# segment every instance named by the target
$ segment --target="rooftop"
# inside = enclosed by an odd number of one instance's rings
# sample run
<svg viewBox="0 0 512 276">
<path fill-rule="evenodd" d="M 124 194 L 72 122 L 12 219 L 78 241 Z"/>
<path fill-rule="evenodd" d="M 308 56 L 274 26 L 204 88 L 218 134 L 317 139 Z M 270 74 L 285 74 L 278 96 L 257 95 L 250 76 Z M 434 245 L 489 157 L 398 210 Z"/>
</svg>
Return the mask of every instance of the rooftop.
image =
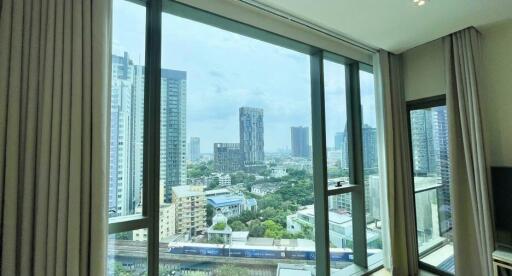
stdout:
<svg viewBox="0 0 512 276">
<path fill-rule="evenodd" d="M 179 197 L 201 196 L 205 194 L 203 190 L 203 186 L 187 185 L 182 185 L 180 186 L 176 186 L 172 187 L 172 190 L 175 195 Z"/>
<path fill-rule="evenodd" d="M 242 204 L 244 199 L 242 196 L 234 195 L 220 195 L 216 196 L 208 197 L 208 203 L 217 207 L 227 206 L 232 205 L 238 204 Z"/>
</svg>

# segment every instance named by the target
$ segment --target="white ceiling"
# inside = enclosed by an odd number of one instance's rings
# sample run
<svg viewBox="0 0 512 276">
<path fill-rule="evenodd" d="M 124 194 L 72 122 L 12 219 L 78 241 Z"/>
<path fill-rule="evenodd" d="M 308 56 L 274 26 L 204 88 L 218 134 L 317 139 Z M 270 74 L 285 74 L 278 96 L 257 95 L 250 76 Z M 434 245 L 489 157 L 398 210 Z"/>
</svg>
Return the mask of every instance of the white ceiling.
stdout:
<svg viewBox="0 0 512 276">
<path fill-rule="evenodd" d="M 344 35 L 355 40 L 376 48 L 381 48 L 395 53 L 399 53 L 424 43 L 441 37 L 458 30 L 471 26 L 479 27 L 506 19 L 512 18 L 512 0 L 431 0 L 421 7 L 414 6 L 412 0 L 256 0 L 259 2 L 324 28 Z"/>
</svg>

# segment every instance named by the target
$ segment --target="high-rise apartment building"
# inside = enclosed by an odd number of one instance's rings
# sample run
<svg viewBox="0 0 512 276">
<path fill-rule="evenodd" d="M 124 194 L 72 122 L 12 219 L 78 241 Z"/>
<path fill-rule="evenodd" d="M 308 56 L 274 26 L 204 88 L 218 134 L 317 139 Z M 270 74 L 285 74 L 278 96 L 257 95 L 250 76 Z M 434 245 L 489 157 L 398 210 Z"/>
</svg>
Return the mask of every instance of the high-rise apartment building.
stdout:
<svg viewBox="0 0 512 276">
<path fill-rule="evenodd" d="M 240 144 L 238 143 L 214 143 L 214 161 L 215 171 L 227 173 L 236 171 L 241 169 L 241 159 Z"/>
<path fill-rule="evenodd" d="M 160 180 L 164 181 L 165 198 L 165 202 L 171 202 L 172 196 L 172 187 L 182 185 L 186 185 L 186 171 L 187 173 L 186 154 L 186 72 L 167 69 L 161 69 L 161 108 L 160 151 Z"/>
<path fill-rule="evenodd" d="M 241 160 L 244 165 L 251 165 L 261 163 L 264 161 L 264 136 L 263 113 L 263 109 L 248 107 L 240 107 L 239 112 L 240 142 Z"/>
<path fill-rule="evenodd" d="M 176 186 L 172 187 L 172 201 L 176 207 L 176 234 L 189 234 L 193 237 L 203 232 L 206 228 L 206 198 L 203 186 L 186 185 L 184 186 Z"/>
<path fill-rule="evenodd" d="M 310 156 L 309 143 L 309 128 L 307 127 L 297 126 L 299 127 L 291 127 L 291 140 L 292 156 L 297 157 L 302 157 L 307 158 Z"/>
<path fill-rule="evenodd" d="M 143 66 L 135 65 L 126 52 L 123 56 L 112 55 L 111 125 L 109 192 L 109 216 L 129 215 L 135 213 L 137 205 L 141 204 L 142 170 L 143 146 L 144 70 Z"/>
<path fill-rule="evenodd" d="M 362 128 L 363 148 L 363 169 L 373 169 L 378 167 L 377 143 L 377 133 L 376 129 L 366 124 L 364 124 Z"/>
<path fill-rule="evenodd" d="M 200 158 L 200 138 L 198 137 L 191 137 L 190 140 L 190 144 L 189 142 L 190 147 L 189 156 L 191 161 L 198 161 Z"/>
<path fill-rule="evenodd" d="M 432 113 L 430 109 L 424 109 L 420 110 L 415 110 L 411 112 L 411 141 L 413 145 L 412 149 L 414 163 L 413 164 L 414 172 L 416 176 L 427 176 L 436 173 L 437 166 L 436 165 L 436 154 L 434 142 L 434 137 L 432 119 Z"/>
</svg>

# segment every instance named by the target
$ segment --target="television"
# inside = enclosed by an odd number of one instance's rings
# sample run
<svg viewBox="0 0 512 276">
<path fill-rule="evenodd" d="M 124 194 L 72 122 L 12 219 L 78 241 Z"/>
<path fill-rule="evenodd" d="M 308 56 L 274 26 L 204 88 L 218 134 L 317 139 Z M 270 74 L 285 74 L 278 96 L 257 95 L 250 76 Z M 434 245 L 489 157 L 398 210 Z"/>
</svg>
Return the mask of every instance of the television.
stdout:
<svg viewBox="0 0 512 276">
<path fill-rule="evenodd" d="M 491 171 L 493 195 L 494 211 L 494 218 L 496 233 L 496 241 L 498 246 L 512 248 L 512 167 L 492 167 Z"/>
</svg>

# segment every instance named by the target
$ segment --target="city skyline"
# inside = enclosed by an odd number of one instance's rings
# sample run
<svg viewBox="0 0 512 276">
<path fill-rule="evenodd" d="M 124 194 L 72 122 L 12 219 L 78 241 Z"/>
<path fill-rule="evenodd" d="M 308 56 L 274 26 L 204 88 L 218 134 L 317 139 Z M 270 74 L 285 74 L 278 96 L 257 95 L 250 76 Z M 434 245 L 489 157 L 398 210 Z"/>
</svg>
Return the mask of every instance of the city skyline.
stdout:
<svg viewBox="0 0 512 276">
<path fill-rule="evenodd" d="M 213 154 L 213 143 L 220 142 L 236 143 L 239 139 L 237 110 L 241 106 L 250 106 L 265 109 L 265 152 L 275 152 L 290 147 L 288 127 L 296 125 L 311 126 L 310 79 L 309 73 L 310 63 L 308 55 L 216 28 L 164 13 L 162 19 L 162 68 L 186 71 L 188 80 L 187 93 L 188 98 L 187 115 L 187 141 L 192 137 L 201 137 L 203 144 L 208 146 L 204 148 L 202 153 Z M 113 52 L 121 56 L 126 50 L 137 64 L 144 64 L 144 53 L 145 13 L 140 9 L 135 12 L 120 14 L 114 18 L 114 27 L 120 28 L 127 25 L 133 26 L 132 31 L 116 34 L 113 38 Z M 364 114 L 375 114 L 373 94 L 373 75 L 361 71 L 361 95 Z M 334 133 L 343 130 L 346 115 L 340 110 L 328 109 L 340 114 L 335 116 L 342 119 L 326 126 L 327 142 L 331 146 Z M 325 94 L 339 93 L 345 90 L 344 75 L 336 79 L 325 79 Z M 119 10 L 135 10 L 134 4 L 115 1 L 114 5 L 120 5 Z M 363 119 L 368 124 L 375 128 L 375 115 Z M 326 103 L 336 105 L 345 104 L 344 100 L 337 103 Z M 326 66 L 326 74 L 333 68 Z M 210 39 L 204 40 L 204 35 Z"/>
</svg>

